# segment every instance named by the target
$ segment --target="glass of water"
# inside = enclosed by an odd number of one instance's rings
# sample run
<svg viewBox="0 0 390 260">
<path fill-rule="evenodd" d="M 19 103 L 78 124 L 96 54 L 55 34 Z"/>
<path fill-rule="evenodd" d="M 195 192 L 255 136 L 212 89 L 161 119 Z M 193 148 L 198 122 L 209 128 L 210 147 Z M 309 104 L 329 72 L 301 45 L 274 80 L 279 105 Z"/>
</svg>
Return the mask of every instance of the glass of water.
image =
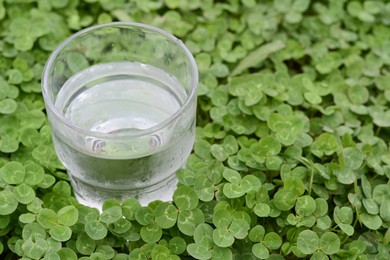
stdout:
<svg viewBox="0 0 390 260">
<path fill-rule="evenodd" d="M 67 169 L 76 198 L 82 204 L 100 209 L 106 199 L 115 198 L 121 200 L 129 197 L 138 199 L 144 205 L 154 200 L 170 201 L 177 184 L 175 172 L 184 165 L 193 147 L 195 133 L 196 99 L 198 72 L 193 56 L 181 41 L 164 31 L 144 24 L 119 22 L 94 26 L 83 30 L 68 38 L 56 48 L 49 58 L 44 69 L 42 80 L 43 95 L 57 155 Z"/>
</svg>

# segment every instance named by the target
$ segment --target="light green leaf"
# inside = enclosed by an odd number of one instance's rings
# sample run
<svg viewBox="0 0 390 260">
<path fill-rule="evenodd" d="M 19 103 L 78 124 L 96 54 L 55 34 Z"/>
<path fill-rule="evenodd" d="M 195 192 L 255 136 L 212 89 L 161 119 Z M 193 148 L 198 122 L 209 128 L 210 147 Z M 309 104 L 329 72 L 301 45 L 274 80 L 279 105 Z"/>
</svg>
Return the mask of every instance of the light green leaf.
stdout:
<svg viewBox="0 0 390 260">
<path fill-rule="evenodd" d="M 174 191 L 173 199 L 178 209 L 183 210 L 189 210 L 193 209 L 198 206 L 199 200 L 197 193 L 193 190 L 195 189 L 189 187 L 183 186 L 177 188 L 175 192 Z"/>
<path fill-rule="evenodd" d="M 296 213 L 303 216 L 309 216 L 313 214 L 315 212 L 316 208 L 316 203 L 314 199 L 310 196 L 306 195 L 299 197 L 296 202 L 295 209 Z"/>
<path fill-rule="evenodd" d="M 228 229 L 233 236 L 238 239 L 244 239 L 248 234 L 250 227 L 249 223 L 243 219 L 233 219 Z"/>
<path fill-rule="evenodd" d="M 164 202 L 160 204 L 155 208 L 155 220 L 156 222 L 160 227 L 165 229 L 173 227 L 176 223 L 178 214 L 178 209 L 173 205 L 169 203 L 165 202 Z"/>
<path fill-rule="evenodd" d="M 352 147 L 348 147 L 343 149 L 344 159 L 345 166 L 346 168 L 355 170 L 359 168 L 360 168 L 363 163 L 364 159 L 364 155 L 363 152 L 356 148 Z"/>
<path fill-rule="evenodd" d="M 42 167 L 38 164 L 35 163 L 31 161 L 29 161 L 25 163 L 25 169 L 26 171 L 25 178 L 24 182 L 27 184 L 32 186 L 40 184 L 43 181 L 45 172 L 44 171 L 43 167 Z"/>
<path fill-rule="evenodd" d="M 47 229 L 48 229 L 52 228 L 56 226 L 58 222 L 57 223 L 58 218 L 56 213 L 53 210 L 45 208 L 38 213 L 37 218 L 38 223 L 43 227 Z"/>
<path fill-rule="evenodd" d="M 4 136 L 0 136 L 0 152 L 7 153 L 12 153 L 18 150 L 19 146 L 19 142 L 13 137 L 9 135 L 2 135 Z"/>
<path fill-rule="evenodd" d="M 128 220 L 124 218 L 120 218 L 120 219 L 113 223 L 113 227 L 111 227 L 111 230 L 116 233 L 119 234 L 123 234 L 130 230 L 132 226 L 131 222 Z"/>
<path fill-rule="evenodd" d="M 135 214 L 135 219 L 142 225 L 147 225 L 151 223 L 154 219 L 154 210 L 150 207 L 147 206 L 138 208 Z"/>
<path fill-rule="evenodd" d="M 339 223 L 338 225 L 343 232 L 349 236 L 352 236 L 353 235 L 355 231 L 353 227 L 354 226 L 348 225 L 350 224 Z"/>
<path fill-rule="evenodd" d="M 259 217 L 268 217 L 270 212 L 270 206 L 268 204 L 264 203 L 257 203 L 255 207 L 253 209 L 255 214 Z"/>
<path fill-rule="evenodd" d="M 223 191 L 224 195 L 228 198 L 238 198 L 246 194 L 246 188 L 240 185 L 233 184 L 229 183 L 225 183 L 223 187 Z"/>
<path fill-rule="evenodd" d="M 24 213 L 26 214 L 21 214 L 19 217 L 19 221 L 25 224 L 31 223 L 35 221 L 36 220 L 36 216 L 34 214 L 30 213 Z M 1 226 L 1 220 L 0 221 L 0 228 Z M 2 228 L 4 228 L 3 226 Z M 1 219 L 1 216 L 0 218 Z"/>
<path fill-rule="evenodd" d="M 293 176 L 289 176 L 284 178 L 284 188 L 289 191 L 290 191 L 297 196 L 302 196 L 305 191 L 305 187 L 301 179 L 297 177 Z"/>
<path fill-rule="evenodd" d="M 22 183 L 14 188 L 13 191 L 14 196 L 17 201 L 23 204 L 27 204 L 31 203 L 34 199 L 35 197 L 35 193 L 33 189 L 28 185 L 24 183 Z"/>
<path fill-rule="evenodd" d="M 234 242 L 235 241 L 234 236 L 230 233 L 228 229 L 224 228 L 215 228 L 213 232 L 213 240 L 216 245 L 220 247 L 227 247 L 231 246 Z"/>
<path fill-rule="evenodd" d="M 362 203 L 363 201 L 363 205 L 367 212 L 368 213 L 374 215 L 378 214 L 379 212 L 379 208 L 375 201 L 372 199 L 363 198 Z"/>
<path fill-rule="evenodd" d="M 320 229 L 322 230 L 326 230 L 330 228 L 332 224 L 332 219 L 327 215 L 317 218 L 316 226 Z M 344 225 L 346 225 L 345 223 Z"/>
<path fill-rule="evenodd" d="M 260 102 L 260 101 L 264 96 L 264 95 L 262 91 L 263 87 L 261 83 L 256 83 L 252 81 L 246 84 L 246 92 L 244 100 L 246 106 L 252 106 Z"/>
<path fill-rule="evenodd" d="M 279 154 L 281 150 L 281 145 L 279 141 L 277 141 L 275 137 L 271 136 L 267 136 L 263 138 L 259 140 L 259 142 L 251 147 L 251 149 L 256 149 L 256 153 L 262 156 L 270 156 Z"/>
<path fill-rule="evenodd" d="M 268 259 L 269 255 L 269 251 L 265 246 L 265 245 L 261 243 L 257 243 L 252 246 L 252 252 L 257 258 L 262 259 Z"/>
<path fill-rule="evenodd" d="M 72 234 L 72 230 L 68 227 L 67 226 L 57 225 L 49 230 L 49 233 L 51 237 L 57 241 L 63 242 L 69 240 Z"/>
<path fill-rule="evenodd" d="M 297 242 L 298 249 L 303 253 L 306 254 L 312 254 L 317 250 L 319 246 L 320 240 L 318 236 L 314 231 L 309 230 L 305 230 L 300 233 L 299 234 Z"/>
<path fill-rule="evenodd" d="M 155 246 L 154 246 L 151 252 L 152 259 L 171 259 L 170 256 L 170 252 L 168 248 L 162 245 L 157 245 Z"/>
<path fill-rule="evenodd" d="M 234 76 L 240 74 L 245 70 L 249 68 L 257 65 L 261 62 L 268 58 L 271 54 L 276 52 L 284 48 L 285 44 L 281 41 L 280 40 L 276 40 L 274 41 L 269 43 L 262 46 L 250 53 L 242 60 L 240 62 L 234 69 L 231 74 L 231 76 Z"/>
<path fill-rule="evenodd" d="M 372 215 L 367 213 L 363 213 L 359 215 L 359 217 L 360 221 L 368 228 L 374 230 L 376 230 L 380 228 L 382 224 L 382 222 L 381 218 L 377 215 Z"/>
<path fill-rule="evenodd" d="M 232 213 L 230 210 L 226 209 L 218 209 L 220 210 L 215 209 L 215 211 L 213 215 L 213 224 L 217 227 L 222 228 L 226 228 L 229 226 L 233 219 Z"/>
<path fill-rule="evenodd" d="M 212 251 L 212 259 L 233 259 L 233 254 L 231 249 L 229 248 L 214 247 Z"/>
<path fill-rule="evenodd" d="M 134 199 L 135 198 L 130 198 L 125 200 L 124 200 L 121 205 L 122 209 L 122 213 L 124 217 L 125 217 L 129 220 L 135 220 L 135 211 L 136 213 L 138 209 L 141 208 L 141 205 L 138 200 Z"/>
<path fill-rule="evenodd" d="M 81 253 L 81 254 L 88 255 L 92 254 L 95 250 L 96 246 L 96 241 L 91 238 L 84 232 L 78 234 L 76 242 L 76 247 L 77 251 Z"/>
<path fill-rule="evenodd" d="M 69 52 L 66 57 L 66 61 L 68 65 L 70 70 L 74 73 L 78 72 L 88 67 L 89 63 L 85 56 L 82 54 L 78 52 Z"/>
<path fill-rule="evenodd" d="M 19 184 L 23 182 L 26 174 L 26 171 L 25 166 L 18 162 L 12 161 L 7 163 L 2 167 L 0 169 L 0 176 L 6 183 L 11 184 Z"/>
<path fill-rule="evenodd" d="M 341 242 L 340 241 L 339 237 L 334 233 L 330 232 L 325 232 L 325 233 L 321 235 L 319 243 L 319 245 L 321 249 L 325 254 L 330 255 L 335 254 L 339 251 Z"/>
<path fill-rule="evenodd" d="M 382 204 L 384 201 L 389 200 L 390 200 L 390 185 L 388 184 L 380 184 L 376 186 L 375 186 L 373 190 L 373 198 L 378 204 Z"/>
<path fill-rule="evenodd" d="M 85 224 L 85 230 L 89 237 L 90 237 L 95 240 L 99 240 L 104 238 L 107 234 L 107 228 L 100 222 L 96 220 L 94 221 L 92 221 Z"/>
<path fill-rule="evenodd" d="M 318 138 L 314 140 L 314 141 L 310 148 L 313 154 L 319 157 L 327 156 L 331 155 L 336 152 L 338 148 L 337 141 L 334 135 L 333 135 L 329 133 L 322 133 Z"/>
<path fill-rule="evenodd" d="M 389 222 L 390 222 L 390 200 L 386 200 L 388 201 L 384 201 L 380 206 L 380 216 L 384 221 Z"/>
<path fill-rule="evenodd" d="M 266 234 L 263 239 L 263 243 L 267 248 L 271 250 L 275 250 L 279 248 L 282 244 L 282 239 L 277 233 L 273 232 L 270 232 Z"/>
<path fill-rule="evenodd" d="M 75 224 L 77 222 L 78 218 L 78 210 L 73 206 L 66 206 L 62 208 L 57 212 L 58 219 L 58 223 L 63 225 L 66 226 L 71 226 Z"/>
<path fill-rule="evenodd" d="M 229 154 L 224 148 L 222 145 L 217 144 L 213 144 L 211 147 L 211 153 L 216 159 L 220 161 L 224 161 L 228 158 Z"/>
<path fill-rule="evenodd" d="M 117 206 L 113 206 L 103 210 L 103 211 L 99 219 L 102 222 L 106 224 L 110 224 L 115 222 L 122 218 L 122 211 L 121 207 Z"/>
<path fill-rule="evenodd" d="M 48 244 L 46 240 L 40 237 L 37 238 L 33 241 L 31 237 L 24 241 L 24 243 L 22 245 L 23 251 L 27 257 L 29 257 L 33 259 L 40 259 L 45 253 L 48 249 Z"/>
<path fill-rule="evenodd" d="M 324 216 L 328 211 L 328 205 L 325 199 L 321 198 L 316 198 L 315 200 L 316 204 L 316 208 L 314 213 L 312 213 L 316 216 Z"/>
<path fill-rule="evenodd" d="M 140 233 L 141 237 L 145 242 L 150 243 L 158 242 L 160 239 L 162 235 L 162 229 L 155 223 L 151 223 L 141 228 Z"/>
<path fill-rule="evenodd" d="M 260 225 L 257 225 L 250 230 L 248 238 L 253 242 L 258 242 L 262 241 L 265 235 L 265 231 L 264 227 Z"/>
<path fill-rule="evenodd" d="M 60 257 L 60 259 L 72 260 L 76 260 L 78 259 L 77 255 L 72 249 L 68 248 L 61 248 L 61 249 L 57 251 L 57 253 Z"/>
<path fill-rule="evenodd" d="M 186 251 L 186 244 L 185 240 L 181 237 L 173 237 L 169 242 L 168 247 L 171 253 L 179 255 Z"/>
<path fill-rule="evenodd" d="M 310 4 L 311 1 L 309 0 L 297 0 L 295 1 L 294 1 L 291 7 L 291 9 L 292 9 L 299 12 L 304 12 L 309 8 Z"/>
<path fill-rule="evenodd" d="M 212 255 L 212 254 L 207 247 L 193 243 L 192 243 L 187 246 L 187 250 L 190 255 L 196 259 L 210 259 Z"/>
<path fill-rule="evenodd" d="M 338 224 L 341 223 L 348 224 L 352 224 L 353 220 L 353 211 L 351 207 L 349 207 L 345 206 L 340 208 L 341 207 L 336 206 L 334 209 L 334 214 L 333 212 L 335 222 Z"/>
<path fill-rule="evenodd" d="M 7 98 L 0 100 L 0 114 L 11 114 L 15 112 L 18 106 L 17 102 L 13 99 Z"/>
<path fill-rule="evenodd" d="M 213 200 L 215 188 L 213 183 L 208 179 L 206 174 L 199 174 L 196 178 L 194 185 L 194 189 L 196 192 L 200 200 L 207 202 Z"/>
<path fill-rule="evenodd" d="M 225 168 L 223 172 L 223 177 L 228 181 L 233 184 L 239 185 L 241 181 L 241 176 L 238 172 L 234 170 L 229 168 Z"/>
<path fill-rule="evenodd" d="M 18 201 L 14 198 L 14 196 L 12 192 L 7 190 L 3 190 L 1 191 L 0 192 L 0 215 L 8 215 L 15 211 L 18 205 Z"/>
<path fill-rule="evenodd" d="M 294 207 L 296 200 L 298 196 L 291 191 L 287 190 L 280 190 L 278 191 L 277 191 L 272 201 L 277 209 L 285 211 L 292 209 Z"/>
<path fill-rule="evenodd" d="M 205 221 L 205 217 L 203 212 L 198 208 L 194 208 L 196 209 L 190 210 L 192 211 L 186 210 L 179 211 L 178 219 L 177 221 L 177 225 L 180 231 L 186 235 L 191 236 L 193 235 L 196 228 L 199 225 Z"/>
</svg>

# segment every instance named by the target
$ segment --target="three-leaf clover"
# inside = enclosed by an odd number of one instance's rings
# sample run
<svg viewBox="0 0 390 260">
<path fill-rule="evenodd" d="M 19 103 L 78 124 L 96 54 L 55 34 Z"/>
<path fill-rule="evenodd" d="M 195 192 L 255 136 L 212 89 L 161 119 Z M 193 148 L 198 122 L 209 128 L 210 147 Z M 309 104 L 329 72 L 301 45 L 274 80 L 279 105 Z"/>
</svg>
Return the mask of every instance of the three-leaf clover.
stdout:
<svg viewBox="0 0 390 260">
<path fill-rule="evenodd" d="M 282 240 L 280 236 L 276 233 L 274 232 L 266 232 L 263 226 L 259 225 L 257 225 L 251 229 L 249 233 L 249 239 L 254 243 L 252 247 L 252 251 L 254 255 L 258 258 L 263 259 L 267 259 L 270 255 L 270 251 L 278 249 L 282 244 Z"/>
<path fill-rule="evenodd" d="M 337 253 L 340 249 L 340 244 L 341 242 L 339 237 L 335 233 L 329 232 L 324 232 L 319 238 L 318 234 L 311 230 L 305 230 L 300 233 L 299 234 L 297 242 L 298 249 L 303 253 L 308 255 L 313 254 L 318 251 L 323 253 L 327 255 L 332 255 Z"/>
</svg>

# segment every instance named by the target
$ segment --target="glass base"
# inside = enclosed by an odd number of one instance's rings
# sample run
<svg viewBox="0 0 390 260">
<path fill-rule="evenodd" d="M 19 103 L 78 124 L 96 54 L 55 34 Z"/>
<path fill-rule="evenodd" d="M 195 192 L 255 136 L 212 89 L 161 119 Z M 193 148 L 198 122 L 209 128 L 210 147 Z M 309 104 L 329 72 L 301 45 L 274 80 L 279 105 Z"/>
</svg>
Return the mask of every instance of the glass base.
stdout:
<svg viewBox="0 0 390 260">
<path fill-rule="evenodd" d="M 105 189 L 91 185 L 71 175 L 70 174 L 70 179 L 74 192 L 75 197 L 80 204 L 91 207 L 96 208 L 100 211 L 102 211 L 103 202 L 109 199 L 118 199 L 120 202 L 128 198 L 134 198 L 138 200 L 142 206 L 146 206 L 151 202 L 156 200 L 167 201 L 172 201 L 174 191 L 175 191 L 178 182 L 175 173 L 169 177 L 162 181 L 154 185 L 134 190 L 111 190 Z"/>
</svg>

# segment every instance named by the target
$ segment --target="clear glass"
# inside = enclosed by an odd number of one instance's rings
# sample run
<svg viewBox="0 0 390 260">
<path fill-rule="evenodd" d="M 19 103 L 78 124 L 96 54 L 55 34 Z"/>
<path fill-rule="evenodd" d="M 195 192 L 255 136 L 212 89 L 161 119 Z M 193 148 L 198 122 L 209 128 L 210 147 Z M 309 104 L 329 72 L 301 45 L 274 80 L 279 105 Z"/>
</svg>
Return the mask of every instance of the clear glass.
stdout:
<svg viewBox="0 0 390 260">
<path fill-rule="evenodd" d="M 49 58 L 43 72 L 42 83 L 43 95 L 57 155 L 67 169 L 76 198 L 81 204 L 100 208 L 106 199 L 115 198 L 122 200 L 129 197 L 136 198 L 145 205 L 154 200 L 170 201 L 177 184 L 175 172 L 184 165 L 193 147 L 195 132 L 196 106 L 196 92 L 198 80 L 198 72 L 193 56 L 181 41 L 161 29 L 142 24 L 121 22 L 99 25 L 82 30 L 67 39 L 55 49 Z"/>
</svg>

